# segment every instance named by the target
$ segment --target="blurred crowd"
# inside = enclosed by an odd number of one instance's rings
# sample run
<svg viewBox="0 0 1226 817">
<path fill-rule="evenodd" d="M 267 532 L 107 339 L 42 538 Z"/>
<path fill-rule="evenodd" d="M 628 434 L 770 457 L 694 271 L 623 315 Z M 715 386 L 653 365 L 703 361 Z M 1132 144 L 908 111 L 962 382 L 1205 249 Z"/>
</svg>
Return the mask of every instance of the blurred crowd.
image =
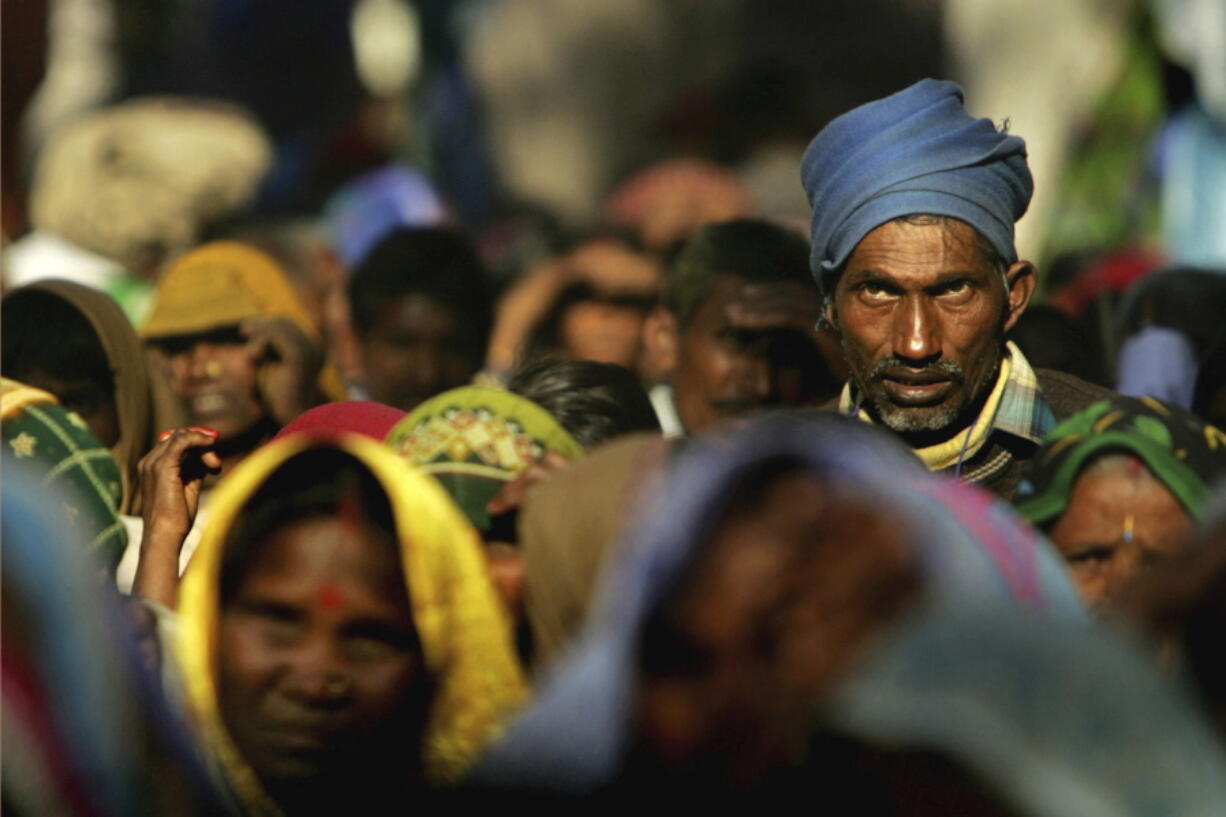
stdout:
<svg viewBox="0 0 1226 817">
<path fill-rule="evenodd" d="M 868 816 L 1201 817 L 1226 814 L 1226 70 L 1226 4 L 1216 0 L 868 0 L 837 2 L 706 0 L 24 0 L 3 5 L 3 297 L 0 309 L 3 810 L 5 815 L 297 815 L 402 813 L 424 803 L 721 802 L 817 802 Z"/>
</svg>

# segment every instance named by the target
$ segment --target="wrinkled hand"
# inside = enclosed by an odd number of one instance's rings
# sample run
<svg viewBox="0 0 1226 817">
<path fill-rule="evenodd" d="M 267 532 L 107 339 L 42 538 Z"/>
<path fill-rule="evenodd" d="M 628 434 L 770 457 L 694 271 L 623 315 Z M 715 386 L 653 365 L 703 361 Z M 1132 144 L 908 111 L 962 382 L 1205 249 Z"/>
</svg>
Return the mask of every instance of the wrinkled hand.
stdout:
<svg viewBox="0 0 1226 817">
<path fill-rule="evenodd" d="M 240 332 L 247 340 L 247 351 L 260 373 L 259 386 L 264 403 L 272 419 L 279 425 L 283 425 L 320 402 L 317 379 L 323 364 L 323 355 L 321 347 L 289 318 L 283 317 L 246 319 L 240 325 Z"/>
<path fill-rule="evenodd" d="M 497 516 L 519 507 L 531 489 L 556 474 L 569 468 L 571 462 L 557 452 L 548 452 L 538 461 L 527 469 L 514 480 L 505 484 L 502 488 L 486 506 L 486 511 L 492 516 Z"/>
</svg>

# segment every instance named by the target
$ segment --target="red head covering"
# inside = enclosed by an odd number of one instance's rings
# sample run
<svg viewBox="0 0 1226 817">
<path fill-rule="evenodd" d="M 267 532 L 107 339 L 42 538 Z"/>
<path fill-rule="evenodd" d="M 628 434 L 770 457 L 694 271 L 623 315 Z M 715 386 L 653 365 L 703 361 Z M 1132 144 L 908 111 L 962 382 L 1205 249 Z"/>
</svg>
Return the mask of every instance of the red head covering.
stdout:
<svg viewBox="0 0 1226 817">
<path fill-rule="evenodd" d="M 302 431 L 327 434 L 345 432 L 360 434 L 377 440 L 381 442 L 396 423 L 406 416 L 405 412 L 383 404 L 364 401 L 345 401 L 324 404 L 304 412 L 281 429 L 276 435 L 277 439 Z"/>
</svg>

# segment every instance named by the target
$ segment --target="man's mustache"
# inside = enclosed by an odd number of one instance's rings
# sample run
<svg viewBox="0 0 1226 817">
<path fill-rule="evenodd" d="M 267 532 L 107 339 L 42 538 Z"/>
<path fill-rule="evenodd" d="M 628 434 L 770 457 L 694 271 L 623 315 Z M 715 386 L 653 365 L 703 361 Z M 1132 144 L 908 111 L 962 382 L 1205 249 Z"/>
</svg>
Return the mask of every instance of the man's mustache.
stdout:
<svg viewBox="0 0 1226 817">
<path fill-rule="evenodd" d="M 921 368 L 916 368 L 913 364 L 902 359 L 890 357 L 879 361 L 869 373 L 868 380 L 876 382 L 885 379 L 887 372 L 892 370 L 903 369 L 913 376 L 931 375 L 933 380 L 946 379 L 959 384 L 964 383 L 965 377 L 963 369 L 955 362 L 948 360 L 938 360 Z"/>
</svg>

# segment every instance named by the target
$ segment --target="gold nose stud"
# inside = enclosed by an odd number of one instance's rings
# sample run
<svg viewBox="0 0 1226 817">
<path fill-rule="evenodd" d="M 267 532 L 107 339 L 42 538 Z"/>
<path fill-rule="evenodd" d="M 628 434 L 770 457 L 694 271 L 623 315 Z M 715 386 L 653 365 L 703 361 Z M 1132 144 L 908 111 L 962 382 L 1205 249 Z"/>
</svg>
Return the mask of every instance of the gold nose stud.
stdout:
<svg viewBox="0 0 1226 817">
<path fill-rule="evenodd" d="M 210 379 L 218 379 L 222 373 L 222 366 L 218 361 L 210 360 L 206 362 L 204 369 L 206 376 Z"/>
</svg>

